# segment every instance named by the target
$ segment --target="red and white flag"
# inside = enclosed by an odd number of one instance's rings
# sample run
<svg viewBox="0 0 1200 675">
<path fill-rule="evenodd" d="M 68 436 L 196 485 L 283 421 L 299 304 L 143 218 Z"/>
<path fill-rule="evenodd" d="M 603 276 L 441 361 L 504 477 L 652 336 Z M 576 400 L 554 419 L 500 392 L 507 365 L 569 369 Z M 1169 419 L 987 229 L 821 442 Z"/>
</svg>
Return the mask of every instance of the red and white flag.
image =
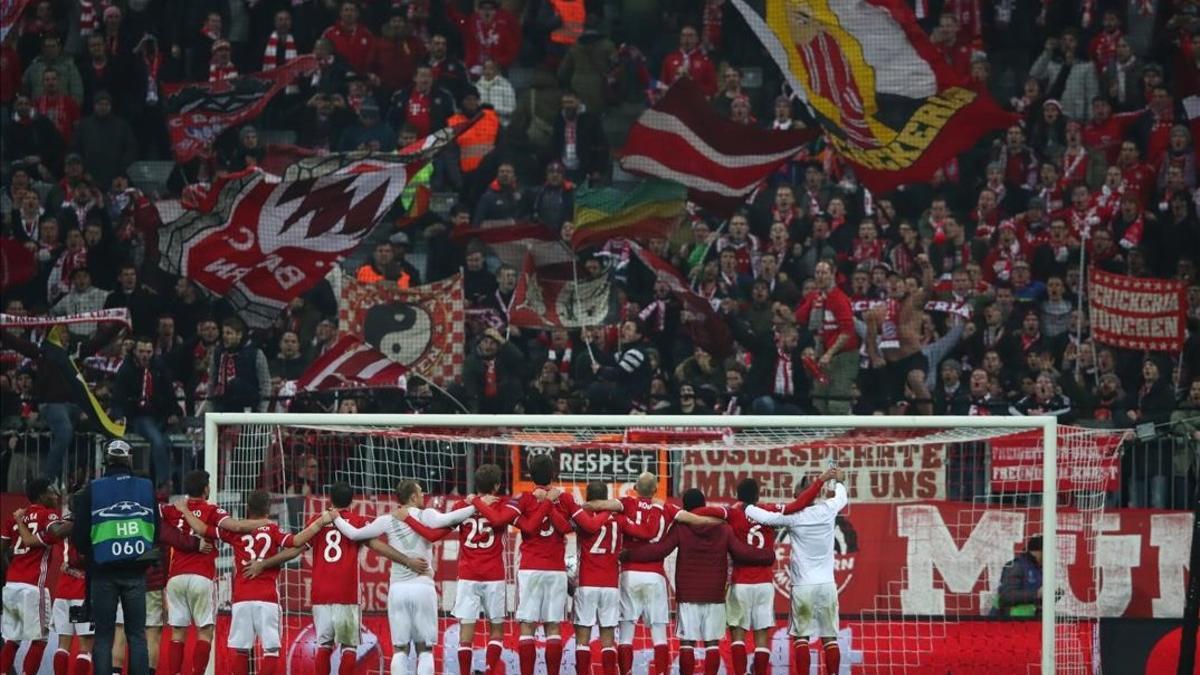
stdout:
<svg viewBox="0 0 1200 675">
<path fill-rule="evenodd" d="M 342 334 L 334 344 L 315 360 L 296 382 L 296 391 L 323 391 L 362 388 L 391 388 L 406 389 L 408 368 L 390 359 L 380 351 L 352 335 Z"/>
<path fill-rule="evenodd" d="M 711 209 L 729 213 L 765 179 L 796 154 L 818 134 L 813 130 L 770 130 L 736 123 L 721 116 L 709 104 L 700 88 L 686 76 L 676 81 L 661 99 L 641 115 L 631 128 L 625 145 L 620 152 L 622 168 L 631 173 L 670 180 L 687 186 L 691 200 Z"/>
<path fill-rule="evenodd" d="M 450 144 L 471 122 L 439 131 L 396 155 L 338 154 L 303 159 L 288 167 L 281 180 L 254 168 L 219 179 L 196 207 L 161 229 L 158 242 L 165 271 L 190 278 L 214 294 L 228 298 L 250 327 L 265 328 L 291 300 L 315 286 L 342 257 L 359 245 L 392 206 L 410 180 L 434 154 Z"/>
<path fill-rule="evenodd" d="M 517 282 L 508 316 L 510 325 L 534 328 L 575 328 L 608 324 L 616 313 L 612 283 L 607 275 L 581 281 L 557 279 L 537 267 L 532 253 L 527 253 Z"/>
<path fill-rule="evenodd" d="M 3 42 L 7 37 L 10 30 L 16 25 L 28 4 L 29 0 L 0 0 L 0 42 Z"/>
<path fill-rule="evenodd" d="M 167 124 L 176 160 L 182 163 L 197 157 L 207 156 L 217 136 L 226 129 L 249 121 L 259 116 L 272 98 L 299 77 L 314 72 L 318 65 L 315 56 L 305 55 L 290 61 L 281 67 L 268 71 L 240 75 L 236 78 L 214 82 L 196 82 L 164 86 Z"/>
<path fill-rule="evenodd" d="M 485 245 L 504 263 L 520 271 L 527 253 L 532 255 L 537 269 L 571 264 L 576 256 L 558 234 L 546 226 L 539 223 L 509 220 L 485 221 L 478 226 L 456 227 L 451 233 L 451 241 L 463 247 L 474 239 Z"/>
<path fill-rule="evenodd" d="M 430 382 L 441 387 L 449 386 L 460 378 L 465 357 L 465 304 L 462 274 L 457 274 L 449 278 L 418 287 L 403 289 L 394 284 L 364 283 L 349 279 L 344 280 L 339 306 L 339 328 L 343 332 L 361 337 L 366 344 Z"/>
<path fill-rule="evenodd" d="M 732 352 L 733 337 L 728 324 L 716 311 L 710 302 L 696 294 L 689 286 L 686 280 L 675 268 L 652 252 L 642 247 L 635 242 L 630 241 L 633 252 L 643 264 L 656 274 L 657 278 L 666 282 L 675 296 L 683 306 L 682 319 L 694 344 L 718 358 L 723 358 Z"/>
<path fill-rule="evenodd" d="M 1181 352 L 1186 336 L 1187 291 L 1185 282 L 1171 280 L 1151 279 L 1113 274 L 1092 268 L 1089 275 L 1087 291 L 1090 315 L 1090 327 L 1096 341 L 1125 350 Z"/>
</svg>

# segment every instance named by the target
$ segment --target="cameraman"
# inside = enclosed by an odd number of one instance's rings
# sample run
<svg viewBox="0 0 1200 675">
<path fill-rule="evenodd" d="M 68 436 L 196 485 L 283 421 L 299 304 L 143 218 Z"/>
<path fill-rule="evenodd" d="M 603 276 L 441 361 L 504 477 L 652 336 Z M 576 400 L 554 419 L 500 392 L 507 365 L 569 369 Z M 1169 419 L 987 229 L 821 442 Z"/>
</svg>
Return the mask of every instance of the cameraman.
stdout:
<svg viewBox="0 0 1200 675">
<path fill-rule="evenodd" d="M 123 440 L 114 440 L 107 445 L 105 476 L 93 481 L 77 494 L 73 505 L 74 523 L 71 534 L 71 543 L 86 562 L 88 579 L 88 596 L 95 628 L 93 658 L 99 673 L 111 663 L 118 602 L 122 608 L 129 653 L 129 675 L 148 675 L 150 671 L 146 635 L 146 571 L 160 557 L 157 546 L 160 531 L 159 512 L 153 485 L 149 479 L 136 477 L 132 474 L 130 445 Z"/>
</svg>

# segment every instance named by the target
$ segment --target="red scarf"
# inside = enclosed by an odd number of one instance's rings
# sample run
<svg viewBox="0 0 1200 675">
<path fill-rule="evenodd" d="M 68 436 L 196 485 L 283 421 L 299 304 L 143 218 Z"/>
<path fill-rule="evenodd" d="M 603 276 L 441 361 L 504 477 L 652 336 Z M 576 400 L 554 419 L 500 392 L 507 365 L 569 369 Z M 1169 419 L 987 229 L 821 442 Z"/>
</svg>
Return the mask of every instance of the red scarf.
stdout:
<svg viewBox="0 0 1200 675">
<path fill-rule="evenodd" d="M 151 375 L 151 369 L 147 366 L 143 371 L 141 391 L 139 398 L 139 407 L 144 408 L 149 406 L 154 393 L 153 379 Z"/>
<path fill-rule="evenodd" d="M 208 82 L 215 83 L 235 78 L 238 74 L 236 67 L 232 62 L 222 66 L 213 61 L 210 65 Z"/>
<path fill-rule="evenodd" d="M 81 36 L 88 36 L 95 32 L 99 27 L 99 22 L 98 15 L 95 8 L 95 3 L 90 0 L 80 0 L 79 32 Z"/>
<path fill-rule="evenodd" d="M 792 364 L 792 356 L 781 346 L 777 348 L 777 363 L 775 375 L 774 394 L 781 396 L 793 396 L 795 392 L 794 388 Z"/>
<path fill-rule="evenodd" d="M 237 373 L 236 366 L 236 353 L 229 351 L 223 351 L 221 356 L 217 373 L 217 381 L 214 386 L 213 395 L 220 396 L 224 394 L 229 381 L 236 377 Z"/>
</svg>

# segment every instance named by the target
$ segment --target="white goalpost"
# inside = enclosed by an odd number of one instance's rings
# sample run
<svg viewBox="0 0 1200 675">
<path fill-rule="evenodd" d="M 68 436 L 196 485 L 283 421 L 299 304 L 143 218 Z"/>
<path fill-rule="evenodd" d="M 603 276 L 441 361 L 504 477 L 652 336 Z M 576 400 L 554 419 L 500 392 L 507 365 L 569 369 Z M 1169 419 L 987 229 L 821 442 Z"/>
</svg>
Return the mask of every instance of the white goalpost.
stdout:
<svg viewBox="0 0 1200 675">
<path fill-rule="evenodd" d="M 685 488 L 700 487 L 710 502 L 730 502 L 737 480 L 757 478 L 764 502 L 789 502 L 801 482 L 835 461 L 846 473 L 851 496 L 837 546 L 847 578 L 839 577 L 840 590 L 853 589 L 853 599 L 842 602 L 854 657 L 843 656 L 842 672 L 925 672 L 934 665 L 954 665 L 978 644 L 991 645 L 1033 673 L 1099 673 L 1100 576 L 1095 549 L 1118 442 L 1104 432 L 1060 426 L 1053 417 L 655 416 L 451 415 L 208 413 L 204 419 L 204 466 L 212 478 L 212 500 L 241 517 L 246 493 L 260 488 L 272 492 L 283 529 L 296 531 L 324 505 L 330 484 L 348 481 L 365 516 L 390 508 L 396 481 L 416 478 L 440 509 L 474 490 L 473 473 L 482 464 L 498 464 L 505 476 L 503 494 L 517 494 L 527 487 L 524 460 L 540 453 L 554 456 L 562 485 L 580 496 L 588 481 L 605 481 L 611 497 L 626 495 L 636 475 L 647 469 L 661 477 L 658 499 L 677 499 Z M 1034 533 L 1043 537 L 1041 595 L 1023 614 L 996 620 L 1001 572 Z M 283 666 L 290 674 L 303 660 L 310 613 L 307 601 L 309 552 L 288 565 L 279 579 L 284 616 Z M 434 548 L 441 609 L 452 607 L 458 540 L 453 534 Z M 364 552 L 359 560 L 373 569 L 362 590 L 365 614 L 380 615 L 382 563 Z M 226 547 L 218 564 L 218 614 L 228 620 L 231 555 Z M 383 616 L 362 628 L 377 633 L 378 649 L 390 653 Z M 505 555 L 513 579 L 517 535 L 510 535 Z M 449 619 L 441 632 L 447 646 L 457 646 L 457 630 Z M 786 600 L 787 585 L 783 562 L 777 564 L 777 591 Z M 438 672 L 457 672 L 451 649 Z M 778 603 L 780 636 L 787 627 L 783 600 Z M 773 665 L 787 664 L 787 652 L 775 650 Z M 511 615 L 518 590 L 512 582 L 507 606 Z M 210 669 L 221 670 L 220 653 L 210 660 Z M 788 554 L 785 541 L 777 545 L 777 558 Z"/>
</svg>

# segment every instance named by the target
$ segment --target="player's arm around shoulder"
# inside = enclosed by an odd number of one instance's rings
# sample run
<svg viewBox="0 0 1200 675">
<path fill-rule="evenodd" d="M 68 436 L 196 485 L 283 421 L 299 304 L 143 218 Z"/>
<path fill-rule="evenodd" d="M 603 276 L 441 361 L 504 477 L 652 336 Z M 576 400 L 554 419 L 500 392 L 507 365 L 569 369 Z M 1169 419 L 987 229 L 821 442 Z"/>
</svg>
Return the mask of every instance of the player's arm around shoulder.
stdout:
<svg viewBox="0 0 1200 675">
<path fill-rule="evenodd" d="M 315 519 L 305 528 L 291 537 L 291 541 L 286 548 L 292 548 L 301 549 L 326 526 L 333 522 L 333 513 L 327 510 L 322 513 L 321 516 Z"/>
<path fill-rule="evenodd" d="M 343 535 L 354 541 L 360 541 L 374 539 L 386 533 L 392 523 L 396 521 L 392 513 L 385 513 L 378 516 L 371 522 L 362 526 L 356 526 L 350 522 L 339 513 L 335 512 L 333 524 Z"/>
</svg>

